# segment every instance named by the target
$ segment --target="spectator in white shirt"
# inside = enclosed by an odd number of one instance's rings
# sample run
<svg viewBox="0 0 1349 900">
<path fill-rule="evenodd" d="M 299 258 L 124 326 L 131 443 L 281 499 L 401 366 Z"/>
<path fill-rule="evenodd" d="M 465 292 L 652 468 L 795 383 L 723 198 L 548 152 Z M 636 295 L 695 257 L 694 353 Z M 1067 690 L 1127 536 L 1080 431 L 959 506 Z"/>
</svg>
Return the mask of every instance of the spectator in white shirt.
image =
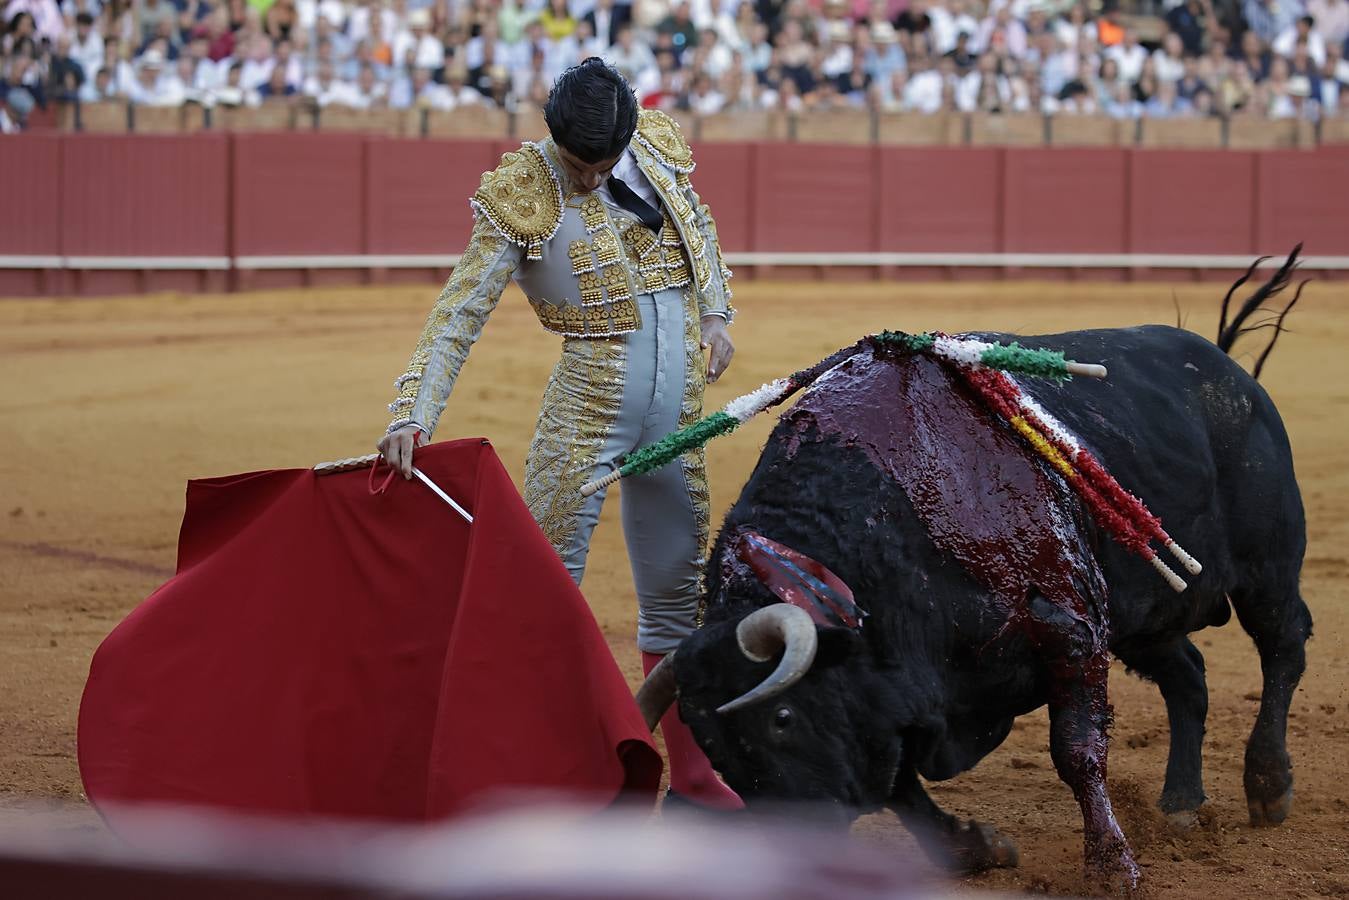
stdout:
<svg viewBox="0 0 1349 900">
<path fill-rule="evenodd" d="M 272 56 L 272 43 L 270 38 L 263 34 L 257 34 L 248 41 L 240 53 L 236 48 L 236 56 L 241 56 L 243 64 L 241 75 L 241 84 L 244 90 L 255 90 L 269 80 L 274 63 Z"/>
<path fill-rule="evenodd" d="M 613 65 L 629 83 L 635 86 L 644 81 L 646 76 L 656 70 L 656 60 L 649 45 L 644 41 L 635 40 L 633 28 L 625 25 L 618 33 L 618 40 L 602 57 Z"/>
<path fill-rule="evenodd" d="M 840 20 L 830 22 L 824 34 L 820 49 L 820 70 L 826 78 L 837 78 L 851 71 L 853 65 L 852 30 L 847 22 Z"/>
<path fill-rule="evenodd" d="M 146 51 L 138 61 L 135 80 L 128 90 L 129 99 L 137 105 L 163 107 L 180 106 L 185 99 L 181 85 L 176 78 L 166 77 L 163 70 L 165 59 L 160 51 L 152 49 Z"/>
<path fill-rule="evenodd" d="M 1105 49 L 1106 56 L 1114 60 L 1118 68 L 1118 81 L 1132 83 L 1137 81 L 1142 73 L 1144 65 L 1148 58 L 1148 52 L 1138 43 L 1136 30 L 1126 27 L 1121 43 Z"/>
<path fill-rule="evenodd" d="M 1172 83 L 1179 81 L 1184 74 L 1183 45 L 1179 34 L 1170 31 L 1164 38 L 1161 46 L 1152 55 L 1155 73 L 1159 82 Z"/>
<path fill-rule="evenodd" d="M 983 111 L 1005 111 L 1011 100 L 1010 88 L 1006 80 L 999 72 L 999 60 L 994 54 L 985 54 L 978 59 L 975 69 L 958 79 L 955 86 L 955 98 L 957 108 L 964 112 Z"/>
<path fill-rule="evenodd" d="M 720 112 L 725 104 L 725 99 L 717 90 L 712 78 L 704 71 L 694 77 L 693 88 L 688 97 L 689 108 L 695 113 L 701 115 L 712 115 Z"/>
<path fill-rule="evenodd" d="M 526 26 L 526 38 L 514 48 L 502 43 L 499 36 L 499 28 L 494 20 L 484 21 L 478 35 L 470 39 L 464 44 L 462 58 L 464 66 L 470 71 L 482 69 L 494 64 L 504 64 L 511 68 L 528 63 L 534 48 L 541 47 L 545 53 L 545 65 L 550 74 L 559 73 L 567 66 L 562 64 L 556 43 L 547 39 L 539 22 L 536 18 Z"/>
<path fill-rule="evenodd" d="M 94 27 L 93 17 L 88 12 L 82 12 L 77 15 L 74 35 L 71 45 L 71 57 L 77 61 L 84 70 L 87 79 L 91 79 L 101 66 L 104 58 L 104 40 L 98 29 Z"/>
<path fill-rule="evenodd" d="M 409 73 L 399 75 L 390 87 L 389 96 L 389 105 L 394 108 L 408 108 L 414 106 L 427 106 L 436 107 L 442 105 L 440 96 L 441 86 L 434 82 L 432 70 L 415 68 Z"/>
<path fill-rule="evenodd" d="M 979 21 L 969 14 L 966 0 L 951 0 L 945 5 L 932 5 L 926 10 L 931 26 L 933 52 L 939 55 L 944 55 L 955 48 L 958 35 L 964 33 L 973 35 L 979 28 Z"/>
<path fill-rule="evenodd" d="M 1341 100 L 1349 80 L 1349 65 L 1344 64 L 1337 46 L 1333 44 L 1327 47 L 1327 58 L 1321 69 L 1319 100 L 1324 116 L 1333 117 L 1339 113 Z"/>
<path fill-rule="evenodd" d="M 316 74 L 307 79 L 304 88 L 304 94 L 312 99 L 320 108 L 332 105 L 351 107 L 358 105 L 360 99 L 353 85 L 337 79 L 333 63 L 324 61 L 319 63 Z"/>
<path fill-rule="evenodd" d="M 981 54 L 993 49 L 1003 49 L 1011 55 L 1019 59 L 1025 56 L 1028 46 L 1027 32 L 1021 21 L 1013 19 L 1008 8 L 1004 7 L 982 21 L 971 39 L 970 46 L 975 53 Z"/>
<path fill-rule="evenodd" d="M 87 79 L 78 92 L 78 96 L 81 103 L 89 104 L 113 100 L 117 99 L 118 95 L 112 73 L 106 69 L 98 69 L 92 79 Z"/>
<path fill-rule="evenodd" d="M 417 9 L 409 13 L 407 21 L 408 30 L 399 33 L 393 43 L 393 58 L 396 65 L 405 64 L 409 61 L 415 68 L 440 69 L 444 64 L 444 48 L 440 41 L 429 34 L 430 18 L 429 10 Z"/>
<path fill-rule="evenodd" d="M 350 104 L 355 108 L 362 109 L 382 108 L 387 105 L 388 97 L 388 86 L 380 81 L 373 65 L 365 64 L 360 67 L 356 80 Z"/>
<path fill-rule="evenodd" d="M 334 64 L 339 65 L 348 59 L 353 51 L 353 41 L 345 35 L 325 17 L 320 17 L 313 32 L 313 41 L 315 45 L 326 41 L 332 44 Z"/>
<path fill-rule="evenodd" d="M 66 24 L 56 0 L 10 0 L 3 10 L 3 20 L 7 26 L 16 16 L 25 12 L 32 16 L 34 31 L 33 37 L 38 40 L 45 38 L 54 45 L 56 41 L 66 30 Z"/>
<path fill-rule="evenodd" d="M 1080 52 L 1079 44 L 1085 39 L 1089 39 L 1094 46 L 1097 38 L 1097 30 L 1094 23 L 1088 21 L 1083 3 L 1077 2 L 1070 7 L 1064 17 L 1056 20 L 1053 26 L 1061 44 L 1070 50 L 1076 52 Z"/>
<path fill-rule="evenodd" d="M 1290 59 L 1294 54 L 1295 49 L 1300 42 L 1305 41 L 1308 54 L 1317 67 L 1323 65 L 1326 57 L 1326 47 L 1323 37 L 1315 27 L 1315 22 L 1312 16 L 1302 16 L 1292 26 L 1286 29 L 1273 41 L 1272 52 Z"/>
<path fill-rule="evenodd" d="M 205 93 L 198 89 L 195 83 L 196 66 L 195 61 L 186 55 L 181 55 L 175 65 L 163 77 L 169 84 L 169 89 L 181 95 L 183 102 L 201 102 Z"/>
<path fill-rule="evenodd" d="M 276 43 L 273 66 L 284 69 L 286 83 L 298 89 L 304 81 L 304 66 L 299 55 L 295 52 L 291 42 L 283 40 Z M 325 52 L 320 44 L 318 60 L 327 59 L 331 60 L 330 51 Z"/>
<path fill-rule="evenodd" d="M 317 20 L 321 17 L 328 20 L 331 26 L 337 29 L 341 29 L 346 19 L 347 11 L 341 0 L 296 0 L 296 9 L 299 25 L 306 31 L 311 31 L 315 29 Z"/>
<path fill-rule="evenodd" d="M 397 33 L 397 17 L 381 0 L 355 0 L 355 4 L 349 13 L 346 31 L 348 37 L 355 43 L 369 39 L 371 35 L 370 19 L 375 18 L 380 20 L 381 35 L 393 35 Z"/>
<path fill-rule="evenodd" d="M 468 84 L 468 70 L 463 65 L 453 65 L 447 68 L 445 75 L 446 81 L 445 92 L 449 99 L 455 107 L 474 106 L 491 106 L 491 101 L 485 95 L 475 88 Z"/>
<path fill-rule="evenodd" d="M 911 59 L 912 72 L 905 85 L 902 106 L 903 110 L 921 112 L 927 114 L 936 113 L 942 109 L 944 93 L 944 75 L 924 57 Z"/>
<path fill-rule="evenodd" d="M 1316 30 L 1321 34 L 1326 44 L 1340 50 L 1349 39 L 1349 0 L 1308 0 L 1306 7 L 1307 14 L 1314 18 Z"/>
<path fill-rule="evenodd" d="M 213 94 L 216 105 L 226 107 L 244 107 L 255 108 L 261 105 L 261 96 L 257 90 L 244 88 L 242 82 L 243 63 L 235 62 L 228 66 L 223 84 L 216 88 Z"/>
</svg>

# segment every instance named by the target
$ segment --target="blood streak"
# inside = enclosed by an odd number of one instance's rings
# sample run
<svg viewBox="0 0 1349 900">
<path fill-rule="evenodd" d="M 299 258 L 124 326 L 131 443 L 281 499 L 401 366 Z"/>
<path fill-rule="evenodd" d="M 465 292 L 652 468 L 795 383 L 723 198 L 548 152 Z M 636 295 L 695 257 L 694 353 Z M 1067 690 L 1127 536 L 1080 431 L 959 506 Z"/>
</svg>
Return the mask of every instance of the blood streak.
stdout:
<svg viewBox="0 0 1349 900">
<path fill-rule="evenodd" d="M 1025 608 L 1027 596 L 1035 590 L 1060 608 L 1086 614 L 1084 591 L 1103 601 L 1104 586 L 1096 560 L 1082 540 L 1077 503 L 1056 475 L 1049 475 L 1014 433 L 997 422 L 947 365 L 922 355 L 882 355 L 866 350 L 827 373 L 785 416 L 794 442 L 812 428 L 863 451 L 874 464 L 901 485 L 937 546 L 952 555 L 1013 616 Z"/>
</svg>

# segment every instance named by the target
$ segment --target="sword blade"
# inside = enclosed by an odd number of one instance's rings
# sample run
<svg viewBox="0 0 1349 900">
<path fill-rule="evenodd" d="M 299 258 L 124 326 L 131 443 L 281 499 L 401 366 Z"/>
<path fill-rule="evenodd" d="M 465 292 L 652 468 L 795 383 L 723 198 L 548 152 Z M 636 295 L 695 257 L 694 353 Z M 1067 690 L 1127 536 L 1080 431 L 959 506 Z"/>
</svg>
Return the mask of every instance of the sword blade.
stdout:
<svg viewBox="0 0 1349 900">
<path fill-rule="evenodd" d="M 413 465 L 412 470 L 413 474 L 449 505 L 470 524 L 474 521 L 472 516 L 417 467 Z"/>
</svg>

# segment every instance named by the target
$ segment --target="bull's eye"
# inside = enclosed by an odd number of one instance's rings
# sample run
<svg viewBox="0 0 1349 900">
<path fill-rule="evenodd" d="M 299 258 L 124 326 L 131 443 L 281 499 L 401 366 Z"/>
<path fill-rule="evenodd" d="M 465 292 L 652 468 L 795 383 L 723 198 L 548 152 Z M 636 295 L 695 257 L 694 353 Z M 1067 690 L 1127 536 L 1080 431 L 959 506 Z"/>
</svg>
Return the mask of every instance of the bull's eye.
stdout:
<svg viewBox="0 0 1349 900">
<path fill-rule="evenodd" d="M 778 728 L 785 728 L 791 725 L 793 720 L 793 714 L 791 709 L 786 707 L 781 707 L 776 710 L 774 717 L 774 725 Z"/>
</svg>

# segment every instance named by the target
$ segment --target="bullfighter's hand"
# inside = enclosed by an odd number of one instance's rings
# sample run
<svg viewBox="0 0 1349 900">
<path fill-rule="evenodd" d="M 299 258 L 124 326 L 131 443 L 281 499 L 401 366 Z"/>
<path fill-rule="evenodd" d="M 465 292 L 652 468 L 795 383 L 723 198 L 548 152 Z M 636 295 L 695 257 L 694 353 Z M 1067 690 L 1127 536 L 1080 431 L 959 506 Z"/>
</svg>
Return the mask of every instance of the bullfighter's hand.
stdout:
<svg viewBox="0 0 1349 900">
<path fill-rule="evenodd" d="M 707 368 L 707 379 L 709 383 L 716 382 L 728 367 L 735 352 L 734 345 L 729 335 L 724 317 L 717 315 L 708 315 L 701 318 L 701 349 L 711 350 Z"/>
<path fill-rule="evenodd" d="M 415 447 L 424 442 L 425 435 L 417 425 L 408 424 L 386 435 L 378 442 L 378 450 L 389 465 L 395 468 L 407 479 L 412 478 L 413 452 Z"/>
</svg>

